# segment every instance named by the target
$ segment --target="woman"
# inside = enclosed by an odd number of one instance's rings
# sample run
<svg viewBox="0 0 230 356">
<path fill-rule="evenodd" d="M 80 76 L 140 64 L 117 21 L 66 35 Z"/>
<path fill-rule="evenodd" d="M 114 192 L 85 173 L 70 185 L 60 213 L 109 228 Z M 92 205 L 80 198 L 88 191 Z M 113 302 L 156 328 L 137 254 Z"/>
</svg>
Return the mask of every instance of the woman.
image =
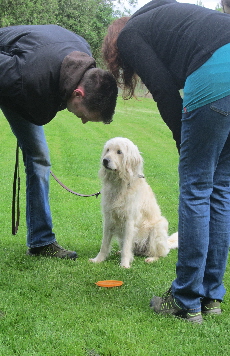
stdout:
<svg viewBox="0 0 230 356">
<path fill-rule="evenodd" d="M 203 323 L 202 314 L 221 314 L 221 302 L 225 293 L 223 278 L 226 267 L 230 236 L 230 61 L 230 16 L 225 14 L 195 5 L 177 3 L 175 0 L 153 0 L 139 10 L 130 18 L 123 18 L 115 21 L 109 28 L 103 44 L 103 55 L 109 69 L 115 77 L 119 85 L 123 86 L 125 98 L 133 97 L 138 75 L 149 90 L 157 104 L 161 116 L 171 130 L 180 154 L 179 170 L 180 182 L 179 215 L 179 244 L 176 277 L 167 293 L 162 297 L 152 297 L 151 306 L 155 312 L 177 316 L 192 322 Z M 184 89 L 184 99 L 180 95 L 180 89 Z"/>
</svg>

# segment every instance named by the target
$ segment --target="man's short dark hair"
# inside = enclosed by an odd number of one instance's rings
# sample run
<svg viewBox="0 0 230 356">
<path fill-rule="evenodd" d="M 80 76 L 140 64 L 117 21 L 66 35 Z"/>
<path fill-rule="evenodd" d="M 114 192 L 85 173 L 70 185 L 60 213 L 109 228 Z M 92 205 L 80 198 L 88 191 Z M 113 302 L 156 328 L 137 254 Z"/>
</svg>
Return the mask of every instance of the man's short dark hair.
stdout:
<svg viewBox="0 0 230 356">
<path fill-rule="evenodd" d="M 99 113 L 103 122 L 108 125 L 112 120 L 113 115 L 114 115 L 118 91 L 117 85 L 115 79 L 112 74 L 108 71 L 103 70 L 99 68 L 91 68 L 85 73 L 83 78 L 80 84 L 84 87 L 85 95 L 82 102 L 89 111 L 94 111 Z"/>
</svg>

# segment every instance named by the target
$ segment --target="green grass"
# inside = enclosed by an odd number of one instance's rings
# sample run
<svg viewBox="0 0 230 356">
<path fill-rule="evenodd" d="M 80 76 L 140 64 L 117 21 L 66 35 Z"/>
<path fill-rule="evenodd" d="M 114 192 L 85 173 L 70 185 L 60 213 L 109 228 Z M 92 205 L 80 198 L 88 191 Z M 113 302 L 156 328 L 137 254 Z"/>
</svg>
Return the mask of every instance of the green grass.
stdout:
<svg viewBox="0 0 230 356">
<path fill-rule="evenodd" d="M 11 236 L 11 203 L 15 148 L 16 142 L 2 114 L 0 114 L 1 146 L 0 151 L 1 183 L 0 278 L 0 355 L 5 356 L 144 356 L 199 355 L 212 356 L 228 354 L 230 338 L 229 299 L 230 276 L 229 265 L 225 277 L 225 285 L 227 289 L 222 315 L 214 317 L 207 317 L 203 325 L 193 325 L 177 319 L 156 315 L 149 309 L 149 302 L 153 294 L 160 295 L 168 288 L 175 277 L 176 251 L 171 251 L 167 257 L 153 264 L 145 264 L 143 258 L 136 257 L 131 268 L 127 270 L 119 267 L 118 245 L 114 244 L 110 258 L 106 262 L 94 265 L 87 260 L 97 254 L 100 246 L 102 234 L 102 221 L 100 209 L 100 197 L 81 198 L 67 192 L 56 183 L 52 177 L 50 197 L 54 227 L 58 242 L 65 247 L 76 250 L 80 257 L 75 261 L 26 257 L 25 234 L 25 188 L 23 166 L 21 162 L 21 217 L 19 230 L 16 236 Z M 87 195 L 101 190 L 98 175 L 101 151 L 105 142 L 112 137 L 119 136 L 128 137 L 139 147 L 145 162 L 144 169 L 147 180 L 155 192 L 162 211 L 169 221 L 170 233 L 177 230 L 178 176 L 177 172 L 178 156 L 171 134 L 161 119 L 154 103 L 151 99 L 144 98 L 139 100 L 123 101 L 119 99 L 113 124 L 108 125 L 89 123 L 85 125 L 67 111 L 60 112 L 55 119 L 45 127 L 51 155 L 53 171 L 61 181 L 73 190 Z M 104 279 L 117 279 L 125 282 L 121 288 L 104 289 L 96 286 L 95 282 Z"/>
</svg>

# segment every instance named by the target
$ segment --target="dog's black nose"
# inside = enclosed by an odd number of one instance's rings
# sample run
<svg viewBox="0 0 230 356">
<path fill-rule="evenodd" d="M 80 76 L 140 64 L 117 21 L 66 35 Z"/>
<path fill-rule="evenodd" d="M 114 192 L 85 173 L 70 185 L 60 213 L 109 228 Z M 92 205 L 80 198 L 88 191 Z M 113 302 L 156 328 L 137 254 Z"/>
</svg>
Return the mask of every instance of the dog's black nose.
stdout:
<svg viewBox="0 0 230 356">
<path fill-rule="evenodd" d="M 110 160 L 106 158 L 104 158 L 103 161 L 103 165 L 106 169 L 107 168 Z"/>
</svg>

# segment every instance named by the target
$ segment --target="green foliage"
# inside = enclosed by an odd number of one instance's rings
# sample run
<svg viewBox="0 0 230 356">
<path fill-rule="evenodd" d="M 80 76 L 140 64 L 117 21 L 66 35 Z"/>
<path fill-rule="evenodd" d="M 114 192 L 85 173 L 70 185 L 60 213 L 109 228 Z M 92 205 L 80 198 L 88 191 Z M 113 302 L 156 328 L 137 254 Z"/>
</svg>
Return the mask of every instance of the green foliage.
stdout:
<svg viewBox="0 0 230 356">
<path fill-rule="evenodd" d="M 3 27 L 15 25 L 22 25 L 41 24 L 56 23 L 56 16 L 58 9 L 58 0 L 0 0 L 1 7 L 0 8 L 0 26 Z"/>
<path fill-rule="evenodd" d="M 80 35 L 86 39 L 89 43 L 92 49 L 94 57 L 97 58 L 99 54 L 100 47 L 105 34 L 106 29 L 111 22 L 113 18 L 113 11 L 112 2 L 109 0 L 65 0 L 58 0 L 58 6 L 57 23 L 66 28 Z"/>
<path fill-rule="evenodd" d="M 95 59 L 100 58 L 100 52 L 101 44 L 108 26 L 114 17 L 121 15 L 121 11 L 115 10 L 113 5 L 117 2 L 113 0 L 30 0 L 0 0 L 0 27 L 4 27 L 14 25 L 24 25 L 53 24 L 57 24 L 78 34 L 85 38 L 90 44 Z M 128 3 L 132 4 L 138 2 L 135 0 L 129 0 Z M 123 3 L 125 1 L 119 1 L 119 3 Z"/>
<path fill-rule="evenodd" d="M 152 264 L 144 263 L 143 257 L 136 257 L 130 269 L 123 269 L 119 267 L 118 245 L 114 243 L 109 260 L 100 264 L 89 263 L 88 259 L 95 256 L 99 251 L 102 235 L 102 222 L 100 208 L 100 197 L 81 198 L 67 192 L 51 178 L 50 198 L 54 227 L 58 242 L 65 247 L 76 250 L 79 256 L 78 261 L 59 260 L 44 258 L 32 258 L 26 255 L 25 238 L 26 234 L 25 219 L 25 176 L 20 158 L 21 188 L 21 217 L 19 230 L 17 236 L 11 236 L 11 197 L 16 141 L 5 118 L 0 114 L 1 145 L 0 150 L 0 182 L 1 188 L 0 203 L 0 219 L 1 223 L 0 238 L 0 285 L 0 355 L 5 356 L 175 356 L 215 356 L 228 354 L 230 339 L 230 278 L 229 263 L 225 276 L 226 297 L 222 306 L 223 312 L 220 316 L 206 317 L 203 325 L 192 325 L 187 322 L 154 314 L 149 307 L 149 302 L 153 294 L 160 295 L 168 288 L 175 275 L 177 251 L 171 251 L 168 256 Z M 144 159 L 144 172 L 148 182 L 154 190 L 162 211 L 169 221 L 170 233 L 177 230 L 178 181 L 178 154 L 170 132 L 160 117 L 153 99 L 143 98 L 137 100 L 123 101 L 119 98 L 114 121 L 109 125 L 94 123 L 81 124 L 81 120 L 66 111 L 62 111 L 44 128 L 49 145 L 53 171 L 64 184 L 78 192 L 88 194 L 96 192 L 101 189 L 98 174 L 101 153 L 105 142 L 112 137 L 121 136 L 130 138 L 139 148 Z M 109 289 L 97 287 L 94 282 L 106 279 L 118 279 L 124 282 L 122 287 Z"/>
<path fill-rule="evenodd" d="M 223 9 L 221 3 L 222 2 L 218 2 L 215 8 L 216 11 L 223 12 Z"/>
</svg>

